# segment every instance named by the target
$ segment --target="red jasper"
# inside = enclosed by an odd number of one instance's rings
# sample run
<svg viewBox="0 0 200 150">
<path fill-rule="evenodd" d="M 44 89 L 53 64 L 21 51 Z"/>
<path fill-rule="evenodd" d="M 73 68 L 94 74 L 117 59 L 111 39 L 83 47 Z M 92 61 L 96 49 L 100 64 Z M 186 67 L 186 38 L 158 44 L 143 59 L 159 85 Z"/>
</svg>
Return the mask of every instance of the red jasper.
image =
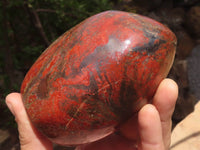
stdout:
<svg viewBox="0 0 200 150">
<path fill-rule="evenodd" d="M 167 27 L 149 18 L 136 14 L 118 11 L 107 11 L 102 13 L 92 16 L 65 33 L 46 49 L 30 69 L 25 78 L 21 87 L 21 91 L 24 104 L 31 121 L 41 132 L 54 142 L 63 145 L 76 145 L 94 141 L 104 137 L 114 132 L 117 125 L 123 122 L 139 110 L 143 105 L 151 100 L 159 84 L 167 75 L 173 62 L 176 46 L 176 37 Z"/>
</svg>

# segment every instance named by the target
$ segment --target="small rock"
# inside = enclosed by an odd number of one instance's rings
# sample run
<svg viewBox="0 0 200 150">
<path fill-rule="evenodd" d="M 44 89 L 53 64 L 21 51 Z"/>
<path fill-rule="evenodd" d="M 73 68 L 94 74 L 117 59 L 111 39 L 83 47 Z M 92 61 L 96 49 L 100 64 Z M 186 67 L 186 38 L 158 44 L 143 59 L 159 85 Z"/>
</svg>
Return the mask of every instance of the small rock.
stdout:
<svg viewBox="0 0 200 150">
<path fill-rule="evenodd" d="M 187 72 L 187 60 L 183 60 L 175 59 L 174 63 L 169 74 L 169 77 L 175 80 L 179 86 L 180 90 L 183 89 L 185 89 L 189 87 Z"/>
<path fill-rule="evenodd" d="M 195 37 L 199 38 L 200 36 L 200 6 L 196 6 L 192 7 L 189 11 L 187 15 L 186 24 L 187 27 L 190 33 L 192 33 Z"/>
<path fill-rule="evenodd" d="M 175 32 L 176 35 L 178 40 L 177 51 L 177 58 L 182 59 L 184 59 L 189 56 L 191 52 L 195 45 L 194 41 L 193 40 L 189 34 L 183 29 L 181 30 L 179 30 Z"/>
</svg>

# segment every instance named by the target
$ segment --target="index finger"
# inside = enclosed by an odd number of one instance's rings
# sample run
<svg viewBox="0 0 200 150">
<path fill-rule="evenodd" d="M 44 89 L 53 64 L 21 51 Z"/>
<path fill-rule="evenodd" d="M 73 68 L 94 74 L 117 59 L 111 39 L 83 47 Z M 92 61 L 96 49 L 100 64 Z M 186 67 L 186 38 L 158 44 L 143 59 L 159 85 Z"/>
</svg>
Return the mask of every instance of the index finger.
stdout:
<svg viewBox="0 0 200 150">
<path fill-rule="evenodd" d="M 174 111 L 175 105 L 178 95 L 178 87 L 177 85 L 173 80 L 169 79 L 164 79 L 160 84 L 157 90 L 153 100 L 153 105 L 155 106 L 159 113 L 161 122 L 162 128 L 163 139 L 166 146 L 167 146 L 170 144 L 171 128 L 171 118 Z"/>
</svg>

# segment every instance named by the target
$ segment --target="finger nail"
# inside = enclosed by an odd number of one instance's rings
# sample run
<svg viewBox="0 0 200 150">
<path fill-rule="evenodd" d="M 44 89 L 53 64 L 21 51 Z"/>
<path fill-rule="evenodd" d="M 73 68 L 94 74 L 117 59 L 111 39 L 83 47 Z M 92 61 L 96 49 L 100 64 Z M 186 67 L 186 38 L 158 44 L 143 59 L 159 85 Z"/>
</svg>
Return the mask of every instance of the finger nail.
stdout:
<svg viewBox="0 0 200 150">
<path fill-rule="evenodd" d="M 6 103 L 9 109 L 14 116 L 15 116 L 15 113 L 13 108 L 11 104 L 10 103 Z"/>
</svg>

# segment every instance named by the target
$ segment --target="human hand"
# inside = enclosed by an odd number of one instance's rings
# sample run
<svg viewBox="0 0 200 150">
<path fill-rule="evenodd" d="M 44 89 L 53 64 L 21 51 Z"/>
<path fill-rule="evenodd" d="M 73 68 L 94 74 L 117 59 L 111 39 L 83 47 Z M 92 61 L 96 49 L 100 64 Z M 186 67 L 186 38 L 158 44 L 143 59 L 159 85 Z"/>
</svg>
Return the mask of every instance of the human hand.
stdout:
<svg viewBox="0 0 200 150">
<path fill-rule="evenodd" d="M 120 134 L 113 134 L 101 140 L 91 143 L 76 147 L 76 150 L 125 150 L 167 150 L 170 144 L 171 130 L 171 117 L 174 110 L 175 105 L 178 93 L 178 89 L 176 83 L 170 79 L 166 79 L 161 82 L 158 88 L 154 97 L 152 104 L 147 104 L 140 110 L 138 114 L 138 118 L 134 116 L 119 128 Z M 11 111 L 15 117 L 18 127 L 21 149 L 22 150 L 30 150 L 34 149 L 43 150 L 49 150 L 53 149 L 52 143 L 45 137 L 36 129 L 34 127 L 29 120 L 22 102 L 21 95 L 18 93 L 10 93 L 6 98 L 6 103 Z"/>
<path fill-rule="evenodd" d="M 114 134 L 103 139 L 99 141 L 81 146 L 80 146 L 75 150 L 168 150 L 170 146 L 171 132 L 171 127 L 172 123 L 171 119 L 175 106 L 176 101 L 178 96 L 178 89 L 177 85 L 173 80 L 169 79 L 164 79 L 159 86 L 154 96 L 152 104 L 148 104 L 142 107 L 138 114 L 138 118 L 134 116 L 124 124 L 120 128 L 120 135 Z"/>
<path fill-rule="evenodd" d="M 53 144 L 36 129 L 31 123 L 28 117 L 26 112 L 22 101 L 21 94 L 17 93 L 10 93 L 6 98 L 6 103 L 8 107 L 12 113 L 15 117 L 15 121 L 17 122 L 19 135 L 20 145 L 20 149 L 23 150 L 52 150 L 53 148 Z"/>
</svg>

